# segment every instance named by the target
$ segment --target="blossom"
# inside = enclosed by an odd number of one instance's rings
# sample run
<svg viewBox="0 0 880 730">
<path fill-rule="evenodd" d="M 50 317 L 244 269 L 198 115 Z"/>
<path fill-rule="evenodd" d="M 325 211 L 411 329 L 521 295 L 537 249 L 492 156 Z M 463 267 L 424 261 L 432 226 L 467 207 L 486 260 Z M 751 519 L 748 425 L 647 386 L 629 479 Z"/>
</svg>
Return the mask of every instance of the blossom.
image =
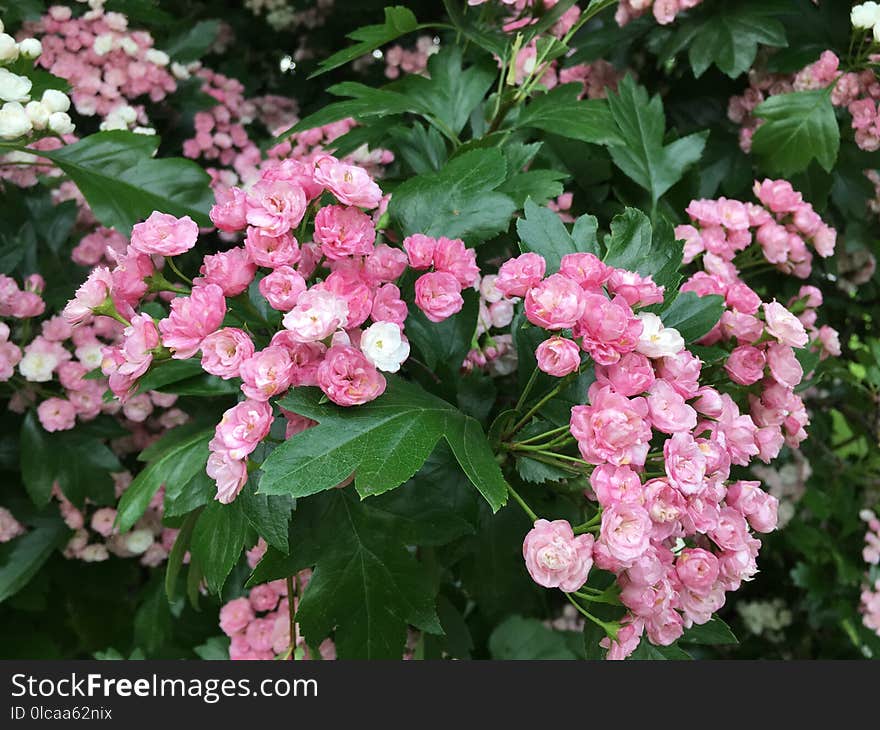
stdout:
<svg viewBox="0 0 880 730">
<path fill-rule="evenodd" d="M 571 413 L 570 428 L 578 443 L 579 450 L 586 461 L 595 464 L 606 462 L 618 465 L 643 465 L 647 454 L 651 437 L 651 429 L 648 420 L 648 406 L 646 400 L 640 397 L 630 399 L 613 392 L 609 387 L 594 383 L 587 394 L 591 405 L 573 406 Z"/>
<path fill-rule="evenodd" d="M 249 227 L 245 238 L 244 247 L 252 262 L 258 266 L 270 268 L 276 268 L 282 266 L 291 266 L 297 263 L 301 257 L 301 252 L 297 241 L 290 233 L 284 232 L 279 234 L 269 233 L 261 228 Z"/>
<path fill-rule="evenodd" d="M 459 282 L 454 275 L 444 272 L 432 272 L 421 275 L 415 282 L 415 302 L 429 320 L 433 322 L 440 322 L 460 311 L 464 303 Z"/>
<path fill-rule="evenodd" d="M 539 344 L 535 354 L 538 367 L 544 372 L 555 377 L 563 377 L 578 370 L 581 362 L 580 348 L 574 341 L 561 337 L 552 337 Z"/>
<path fill-rule="evenodd" d="M 348 316 L 348 306 L 344 298 L 329 291 L 313 288 L 300 294 L 294 307 L 284 317 L 282 321 L 285 328 L 291 331 L 293 337 L 299 342 L 315 342 L 329 337 L 333 332 L 346 323 Z"/>
<path fill-rule="evenodd" d="M 86 280 L 77 290 L 73 299 L 68 302 L 63 311 L 64 318 L 72 324 L 79 324 L 86 321 L 91 317 L 93 310 L 102 305 L 107 299 L 110 294 L 112 286 L 111 274 L 107 267 L 98 266 L 91 271 Z"/>
<path fill-rule="evenodd" d="M 293 373 L 293 365 L 288 350 L 283 347 L 270 345 L 242 362 L 239 369 L 239 375 L 243 382 L 241 388 L 245 395 L 255 400 L 266 401 L 271 397 L 282 393 L 288 389 L 292 381 Z"/>
<path fill-rule="evenodd" d="M 636 315 L 642 324 L 642 331 L 636 347 L 637 351 L 651 358 L 657 358 L 675 356 L 685 348 L 684 340 L 678 331 L 674 328 L 664 326 L 659 316 L 648 312 L 643 312 Z"/>
<path fill-rule="evenodd" d="M 188 216 L 179 219 L 172 215 L 155 211 L 146 220 L 133 226 L 131 234 L 131 248 L 136 252 L 149 255 L 174 256 L 186 252 L 194 246 L 198 237 L 198 225 Z"/>
<path fill-rule="evenodd" d="M 176 359 L 187 359 L 195 354 L 204 338 L 219 328 L 226 313 L 226 304 L 222 289 L 214 283 L 194 287 L 189 297 L 177 297 L 171 301 L 171 311 L 168 317 L 159 322 L 159 327 L 162 337 L 162 343 L 172 351 L 172 356 Z"/>
<path fill-rule="evenodd" d="M 648 512 L 641 506 L 628 502 L 620 502 L 607 506 L 603 511 L 601 521 L 600 540 L 611 556 L 622 563 L 631 563 L 638 559 L 648 548 L 652 524 Z"/>
<path fill-rule="evenodd" d="M 317 370 L 317 384 L 330 400 L 341 406 L 352 406 L 364 404 L 377 398 L 384 392 L 386 385 L 385 379 L 363 353 L 351 346 L 337 345 L 329 349 Z"/>
<path fill-rule="evenodd" d="M 315 163 L 314 180 L 332 193 L 344 205 L 355 206 L 369 210 L 378 206 L 382 196 L 381 190 L 364 169 L 358 166 L 344 163 L 329 156 L 324 156 Z"/>
<path fill-rule="evenodd" d="M 40 423 L 46 431 L 51 432 L 66 430 L 73 428 L 75 424 L 76 410 L 70 401 L 62 398 L 52 397 L 41 402 L 37 409 L 37 413 Z"/>
<path fill-rule="evenodd" d="M 781 343 L 793 347 L 802 348 L 807 344 L 808 336 L 802 323 L 789 311 L 775 300 L 762 305 L 765 318 L 767 331 Z"/>
<path fill-rule="evenodd" d="M 226 297 L 233 297 L 245 292 L 256 274 L 256 267 L 249 257 L 248 251 L 240 246 L 228 250 L 204 257 L 200 272 L 203 276 L 196 283 L 210 283 L 218 285 Z"/>
<path fill-rule="evenodd" d="M 522 297 L 532 288 L 538 285 L 543 278 L 546 270 L 546 260 L 541 256 L 534 253 L 526 253 L 515 258 L 507 260 L 500 268 L 494 285 L 503 295 Z"/>
<path fill-rule="evenodd" d="M 248 334 L 242 330 L 235 328 L 227 327 L 218 330 L 206 336 L 202 341 L 200 346 L 202 351 L 201 366 L 206 372 L 224 379 L 238 377 L 241 364 L 254 354 L 254 345 Z"/>
<path fill-rule="evenodd" d="M 246 198 L 246 222 L 252 226 L 260 228 L 264 235 L 272 237 L 281 236 L 300 223 L 305 214 L 307 199 L 301 187 L 292 183 L 281 181 L 261 180 L 248 191 Z"/>
<path fill-rule="evenodd" d="M 315 217 L 314 241 L 321 245 L 321 249 L 327 259 L 333 261 L 356 255 L 366 256 L 372 252 L 375 239 L 375 231 L 371 218 L 356 207 L 348 207 L 335 205 L 322 207 Z"/>
<path fill-rule="evenodd" d="M 433 256 L 437 240 L 423 234 L 415 234 L 405 238 L 403 242 L 403 246 L 408 257 L 410 267 L 418 270 L 431 268 L 433 261 Z"/>
<path fill-rule="evenodd" d="M 582 290 L 575 282 L 560 274 L 555 273 L 527 291 L 524 302 L 526 317 L 531 323 L 548 330 L 559 330 L 573 327 L 584 314 L 586 303 L 582 295 Z"/>
<path fill-rule="evenodd" d="M 226 411 L 217 425 L 210 446 L 212 453 L 222 452 L 233 460 L 241 460 L 247 457 L 268 434 L 273 420 L 272 407 L 264 401 L 248 399 L 239 403 Z"/>
<path fill-rule="evenodd" d="M 391 322 L 375 322 L 361 334 L 360 347 L 366 358 L 380 370 L 394 373 L 398 371 L 401 364 L 409 357 L 410 347 L 398 324 Z"/>
<path fill-rule="evenodd" d="M 766 360 L 764 350 L 748 345 L 743 345 L 734 349 L 728 357 L 724 367 L 731 379 L 741 385 L 750 385 L 757 382 L 763 377 Z"/>
<path fill-rule="evenodd" d="M 547 588 L 557 588 L 566 592 L 576 591 L 585 583 L 593 563 L 592 556 L 593 536 L 589 534 L 575 536 L 570 524 L 564 520 L 549 521 L 539 518 L 523 541 L 523 554 L 529 574 L 536 583 Z"/>
</svg>

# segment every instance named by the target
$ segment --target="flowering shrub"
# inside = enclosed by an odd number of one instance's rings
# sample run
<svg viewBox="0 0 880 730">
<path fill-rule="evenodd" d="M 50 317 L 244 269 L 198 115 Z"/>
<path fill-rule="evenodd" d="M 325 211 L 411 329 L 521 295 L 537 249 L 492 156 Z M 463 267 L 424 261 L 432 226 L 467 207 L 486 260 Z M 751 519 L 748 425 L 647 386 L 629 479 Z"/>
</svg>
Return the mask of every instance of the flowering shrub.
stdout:
<svg viewBox="0 0 880 730">
<path fill-rule="evenodd" d="M 756 1 L 512 0 L 424 3 L 343 12 L 340 3 L 247 2 L 245 12 L 219 16 L 213 3 L 131 6 L 131 16 L 95 0 L 7 12 L 0 30 L 0 207 L 0 382 L 4 492 L 0 505 L 0 615 L 31 643 L 2 633 L 9 656 L 186 657 L 247 659 L 372 658 L 626 658 L 875 656 L 880 650 L 877 507 L 880 349 L 876 328 L 877 148 L 876 3 L 858 5 L 843 23 L 826 2 L 795 1 L 796 11 Z M 70 606 L 70 625 L 42 629 L 41 613 L 51 600 Z"/>
</svg>

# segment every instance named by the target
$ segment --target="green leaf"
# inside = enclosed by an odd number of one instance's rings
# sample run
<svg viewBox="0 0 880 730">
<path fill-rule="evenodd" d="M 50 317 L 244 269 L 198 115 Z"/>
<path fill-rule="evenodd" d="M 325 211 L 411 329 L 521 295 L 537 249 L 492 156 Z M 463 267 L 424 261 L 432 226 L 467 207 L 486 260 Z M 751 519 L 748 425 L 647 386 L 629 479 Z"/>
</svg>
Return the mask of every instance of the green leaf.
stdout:
<svg viewBox="0 0 880 730">
<path fill-rule="evenodd" d="M 471 346 L 472 339 L 476 330 L 479 311 L 479 294 L 473 290 L 464 290 L 462 294 L 464 303 L 461 311 L 439 323 L 430 322 L 415 304 L 411 304 L 409 316 L 406 321 L 406 331 L 409 339 L 419 352 L 426 365 L 433 370 L 439 368 L 453 372 L 458 372 Z"/>
<path fill-rule="evenodd" d="M 158 389 L 170 384 L 193 377 L 203 372 L 199 359 L 195 358 L 184 360 L 176 360 L 172 359 L 153 366 L 138 380 L 138 388 L 140 392 L 147 392 Z"/>
<path fill-rule="evenodd" d="M 257 534 L 265 539 L 267 543 L 285 554 L 288 550 L 288 527 L 295 502 L 287 495 L 270 496 L 263 494 L 257 494 L 250 491 L 249 485 L 246 485 L 235 501 L 241 504 L 244 515 Z"/>
<path fill-rule="evenodd" d="M 39 522 L 24 534 L 0 546 L 0 603 L 19 591 L 33 578 L 55 549 L 62 546 L 71 532 L 60 518 L 40 518 Z"/>
<path fill-rule="evenodd" d="M 225 636 L 215 636 L 210 638 L 202 644 L 193 648 L 193 650 L 198 657 L 203 660 L 229 660 L 229 654 L 230 638 Z"/>
<path fill-rule="evenodd" d="M 686 643 L 710 645 L 727 644 L 738 644 L 739 642 L 727 624 L 717 616 L 713 616 L 707 623 L 700 625 L 694 625 L 687 629 L 678 641 Z"/>
<path fill-rule="evenodd" d="M 276 448 L 263 462 L 259 492 L 266 494 L 286 494 L 296 497 L 307 496 L 336 486 L 353 475 L 356 489 L 363 498 L 393 489 L 411 478 L 424 463 L 441 437 L 445 436 L 464 471 L 495 510 L 506 500 L 506 484 L 479 424 L 444 401 L 429 394 L 415 384 L 389 376 L 387 392 L 375 401 L 351 410 L 322 401 L 322 394 L 314 388 L 297 388 L 278 402 L 280 406 L 317 421 L 319 425 L 294 436 Z"/>
<path fill-rule="evenodd" d="M 572 139 L 600 145 L 621 145 L 625 142 L 621 136 L 607 101 L 601 99 L 591 100 L 581 100 L 577 97 L 582 91 L 581 84 L 569 84 L 557 87 L 545 94 L 533 98 L 521 113 L 515 123 L 516 128 L 533 128 Z"/>
<path fill-rule="evenodd" d="M 523 172 L 512 175 L 498 190 L 511 198 L 517 207 L 522 207 L 526 200 L 530 198 L 539 204 L 543 204 L 557 197 L 563 193 L 564 189 L 560 181 L 570 177 L 570 173 L 547 169 L 538 169 Z"/>
<path fill-rule="evenodd" d="M 362 27 L 350 33 L 347 37 L 358 42 L 353 45 L 334 54 L 320 63 L 318 68 L 309 78 L 319 75 L 359 58 L 407 33 L 414 31 L 418 28 L 418 22 L 412 11 L 403 6 L 385 7 L 385 23 Z"/>
<path fill-rule="evenodd" d="M 241 504 L 236 500 L 229 504 L 222 504 L 214 500 L 206 506 L 196 521 L 191 540 L 190 551 L 202 570 L 209 590 L 213 593 L 219 594 L 230 572 L 240 556 L 246 537 L 248 524 Z"/>
<path fill-rule="evenodd" d="M 152 444 L 140 454 L 139 460 L 149 462 L 148 466 L 137 475 L 120 499 L 116 523 L 122 533 L 128 531 L 143 514 L 153 496 L 164 483 L 175 484 L 186 484 L 200 471 L 204 470 L 208 456 L 208 443 L 214 432 L 214 428 L 204 428 L 202 424 L 190 423 L 174 429 Z"/>
<path fill-rule="evenodd" d="M 455 157 L 436 173 L 412 178 L 397 188 L 389 205 L 389 215 L 405 235 L 423 233 L 427 235 L 461 238 L 476 244 L 505 231 L 516 208 L 512 200 L 496 190 L 507 178 L 507 166 L 503 154 L 496 148 L 471 150 Z"/>
<path fill-rule="evenodd" d="M 660 197 L 681 179 L 686 169 L 699 159 L 704 148 L 708 132 L 695 133 L 664 145 L 665 131 L 665 117 L 662 103 L 659 95 L 650 98 L 646 89 L 636 84 L 629 74 L 619 85 L 616 93 L 610 92 L 607 100 L 623 143 L 611 145 L 609 149 L 614 163 L 630 178 L 650 193 L 652 203 L 656 204 Z"/>
<path fill-rule="evenodd" d="M 441 168 L 448 158 L 445 143 L 439 132 L 433 127 L 427 127 L 419 123 L 415 123 L 410 126 L 396 126 L 389 129 L 389 134 L 394 141 L 395 150 L 417 175 L 435 172 Z"/>
<path fill-rule="evenodd" d="M 489 639 L 489 652 L 494 660 L 543 660 L 554 659 L 573 660 L 579 658 L 568 646 L 564 634 L 547 627 L 538 619 L 515 615 L 508 618 L 494 629 Z"/>
<path fill-rule="evenodd" d="M 46 432 L 39 423 L 35 413 L 31 410 L 23 420 L 21 434 L 21 461 L 22 479 L 30 497 L 37 506 L 45 505 L 50 499 L 53 484 L 57 482 L 64 495 L 77 506 L 81 506 L 87 497 L 97 504 L 110 504 L 114 499 L 112 472 L 123 471 L 118 459 L 100 439 L 74 430 L 52 433 Z"/>
<path fill-rule="evenodd" d="M 614 217 L 611 223 L 611 234 L 606 239 L 605 263 L 615 267 L 637 272 L 644 276 L 651 275 L 656 284 L 667 287 L 667 291 L 673 290 L 681 279 L 678 270 L 682 260 L 682 244 L 676 241 L 671 225 L 663 219 L 658 223 L 657 230 L 653 230 L 649 219 L 645 214 L 635 208 L 625 208 L 624 212 Z"/>
<path fill-rule="evenodd" d="M 650 643 L 647 638 L 642 638 L 641 642 L 633 653 L 629 657 L 630 660 L 690 660 L 694 658 L 676 644 L 668 646 L 657 646 Z"/>
<path fill-rule="evenodd" d="M 520 249 L 523 253 L 532 252 L 541 255 L 547 263 L 547 274 L 555 273 L 559 268 L 562 256 L 578 252 L 577 246 L 557 213 L 545 207 L 540 207 L 530 200 L 526 200 L 524 210 L 526 216 L 517 220 L 516 229 L 520 239 Z"/>
<path fill-rule="evenodd" d="M 187 64 L 197 61 L 205 55 L 216 39 L 220 28 L 220 21 L 216 19 L 201 20 L 170 40 L 164 46 L 165 52 L 174 60 L 180 63 Z"/>
<path fill-rule="evenodd" d="M 718 323 L 725 309 L 724 296 L 714 295 L 699 296 L 693 292 L 680 292 L 672 302 L 659 313 L 665 326 L 677 329 L 687 343 L 697 341 L 706 334 Z"/>
<path fill-rule="evenodd" d="M 52 160 L 75 182 L 85 197 L 97 219 L 104 225 L 127 234 L 133 225 L 157 210 L 179 216 L 190 215 L 199 225 L 210 225 L 208 211 L 213 201 L 213 194 L 209 186 L 210 178 L 195 162 L 179 158 L 153 159 L 160 141 L 158 137 L 122 131 L 99 132 L 58 150 L 44 152 L 43 156 Z"/>
<path fill-rule="evenodd" d="M 298 607 L 297 619 L 309 645 L 316 646 L 333 631 L 338 654 L 343 658 L 401 658 L 408 624 L 432 633 L 442 632 L 434 606 L 434 592 L 429 578 L 399 540 L 384 528 L 384 519 L 376 520 L 367 505 L 360 503 L 349 490 L 335 490 L 325 495 L 307 500 L 298 505 L 291 535 L 291 555 L 301 555 L 304 568 L 314 559 L 315 569 Z"/>
<path fill-rule="evenodd" d="M 806 169 L 813 158 L 828 172 L 832 170 L 836 161 L 840 143 L 840 132 L 828 89 L 773 95 L 754 109 L 754 115 L 765 120 L 757 129 L 752 139 L 752 151 L 761 158 L 762 163 L 768 171 L 788 176 Z"/>
<path fill-rule="evenodd" d="M 196 509 L 205 505 L 213 499 L 216 493 L 216 485 L 214 481 L 203 469 L 195 473 L 188 482 L 165 483 L 164 515 L 171 517 L 176 517 L 185 515 Z"/>
<path fill-rule="evenodd" d="M 426 113 L 457 135 L 464 127 L 473 111 L 482 101 L 498 74 L 497 68 L 490 62 L 470 66 L 465 69 L 462 64 L 462 52 L 457 46 L 448 46 L 428 59 L 428 77 L 415 74 L 407 76 L 399 83 L 392 85 L 394 89 L 417 101 Z"/>
<path fill-rule="evenodd" d="M 173 621 L 170 607 L 163 588 L 163 583 L 156 575 L 146 590 L 147 595 L 142 600 L 134 617 L 133 628 L 135 645 L 143 650 L 148 655 L 154 654 L 161 650 L 170 639 L 173 629 Z"/>
<path fill-rule="evenodd" d="M 779 14 L 779 5 L 765 0 L 750 0 L 739 2 L 728 0 L 680 23 L 664 55 L 669 57 L 686 48 L 694 75 L 699 78 L 713 63 L 730 78 L 737 78 L 753 66 L 759 44 L 766 46 L 783 47 L 787 45 L 785 27 L 775 15 Z"/>
<path fill-rule="evenodd" d="M 542 484 L 548 482 L 558 482 L 571 477 L 571 473 L 563 470 L 555 466 L 526 457 L 521 457 L 516 459 L 516 468 L 520 478 L 525 481 L 538 484 Z"/>
<path fill-rule="evenodd" d="M 191 512 L 186 518 L 177 534 L 166 564 L 165 587 L 166 595 L 169 601 L 174 599 L 178 577 L 183 564 L 183 560 L 190 546 L 194 526 L 199 516 L 198 512 Z"/>
</svg>

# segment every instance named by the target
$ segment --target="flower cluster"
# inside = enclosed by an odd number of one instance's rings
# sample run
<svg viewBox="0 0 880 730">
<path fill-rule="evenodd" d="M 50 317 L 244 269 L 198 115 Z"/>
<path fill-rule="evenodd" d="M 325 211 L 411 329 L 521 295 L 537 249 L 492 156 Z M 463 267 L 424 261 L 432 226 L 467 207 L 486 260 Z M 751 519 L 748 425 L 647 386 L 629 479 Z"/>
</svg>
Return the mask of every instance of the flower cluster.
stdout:
<svg viewBox="0 0 880 730">
<path fill-rule="evenodd" d="M 164 488 L 159 490 L 152 498 L 144 514 L 128 532 L 120 533 L 116 525 L 117 509 L 110 507 L 97 507 L 88 501 L 79 509 L 62 494 L 56 483 L 51 494 L 57 501 L 61 515 L 68 527 L 75 531 L 64 549 L 64 557 L 85 562 L 102 562 L 112 555 L 122 558 L 137 558 L 140 564 L 149 567 L 156 567 L 166 560 L 174 544 L 178 530 L 164 527 L 162 523 Z M 132 482 L 132 475 L 128 472 L 121 472 L 113 475 L 117 500 Z"/>
<path fill-rule="evenodd" d="M 616 21 L 622 26 L 650 11 L 659 24 L 666 25 L 672 23 L 677 15 L 700 4 L 703 0 L 620 0 L 615 16 Z"/>
<path fill-rule="evenodd" d="M 168 55 L 154 48 L 153 37 L 147 31 L 129 31 L 127 16 L 117 12 L 106 12 L 99 7 L 77 18 L 72 16 L 70 7 L 54 6 L 37 21 L 25 24 L 23 32 L 40 37 L 43 49 L 38 64 L 53 74 L 68 81 L 72 88 L 73 105 L 80 115 L 106 118 L 115 110 L 145 96 L 154 102 L 159 102 L 178 87 L 168 68 L 170 61 Z M 133 106 L 135 118 L 130 121 L 144 126 L 149 122 L 141 106 Z"/>
<path fill-rule="evenodd" d="M 310 651 L 297 628 L 296 647 L 292 643 L 290 634 L 291 620 L 287 584 L 283 579 L 271 582 L 254 586 L 245 596 L 231 600 L 222 606 L 219 616 L 220 629 L 230 638 L 229 658 L 233 660 L 272 660 L 277 658 L 290 659 L 308 659 Z M 266 549 L 266 543 L 261 538 L 255 547 L 247 552 L 247 562 L 253 569 Z M 325 639 L 318 648 L 322 660 L 336 659 L 336 649 L 331 639 Z M 307 586 L 311 575 L 311 570 L 303 570 L 294 578 L 294 587 L 300 592 Z M 294 597 L 294 610 L 298 609 L 298 598 Z"/>
<path fill-rule="evenodd" d="M 518 361 L 512 335 L 508 332 L 496 332 L 508 328 L 513 319 L 515 302 L 519 299 L 505 296 L 494 286 L 498 275 L 490 274 L 480 278 L 477 288 L 479 295 L 479 311 L 476 330 L 471 348 L 462 365 L 462 372 L 469 372 L 475 369 L 485 370 L 492 376 L 503 376 L 512 373 L 516 368 Z"/>
<path fill-rule="evenodd" d="M 870 567 L 866 577 L 867 582 L 861 593 L 861 609 L 864 625 L 880 636 L 880 575 L 876 566 L 880 565 L 880 520 L 872 510 L 865 510 L 859 515 L 869 526 L 865 536 L 865 546 L 863 550 L 863 558 Z M 873 572 L 873 582 L 870 580 Z"/>
<path fill-rule="evenodd" d="M 439 43 L 433 36 L 423 35 L 417 38 L 414 49 L 410 50 L 398 44 L 392 46 L 384 52 L 385 68 L 385 76 L 390 79 L 397 79 L 403 74 L 409 75 L 416 74 L 425 75 L 429 58 L 439 51 Z"/>
<path fill-rule="evenodd" d="M 32 79 L 8 70 L 5 66 L 15 62 L 20 58 L 39 62 L 43 49 L 40 40 L 25 35 L 18 41 L 4 32 L 4 25 L 0 19 L 0 114 L 0 140 L 14 140 L 36 133 L 53 133 L 60 136 L 73 134 L 74 126 L 67 112 L 71 102 L 64 93 L 55 89 L 46 89 L 38 100 L 31 97 Z"/>
<path fill-rule="evenodd" d="M 245 0 L 244 5 L 256 16 L 260 17 L 265 16 L 266 22 L 275 30 L 282 31 L 297 27 L 302 27 L 310 30 L 324 25 L 328 16 L 334 7 L 334 0 L 315 0 L 314 7 L 299 10 L 290 0 Z"/>
<path fill-rule="evenodd" d="M 814 327 L 821 294 L 813 287 L 804 287 L 790 304 L 800 318 L 776 301 L 765 302 L 740 279 L 732 260 L 752 242 L 751 228 L 780 229 L 792 237 L 797 229 L 828 254 L 833 247 L 834 234 L 785 182 L 766 181 L 755 186 L 763 207 L 726 200 L 692 202 L 687 211 L 699 227 L 681 226 L 676 234 L 686 241 L 685 262 L 700 255 L 706 270 L 694 274 L 681 290 L 723 296 L 728 309 L 717 326 L 701 342 L 728 345 L 727 363 L 708 366 L 688 350 L 681 335 L 641 307 L 663 301 L 663 290 L 648 277 L 610 267 L 591 254 L 570 254 L 562 258 L 559 272 L 547 276 L 544 258 L 529 252 L 502 264 L 494 285 L 507 295 L 524 297 L 525 316 L 533 324 L 554 333 L 534 353 L 541 371 L 562 378 L 578 373 L 588 352 L 597 376 L 587 393 L 587 404 L 572 407 L 569 430 L 591 475 L 588 495 L 601 509 L 586 531 L 598 521 L 598 537 L 579 533 L 566 522 L 538 520 L 523 546 L 528 571 L 539 585 L 577 592 L 593 565 L 616 574 L 621 600 L 630 612 L 614 641 L 606 640 L 610 658 L 622 658 L 634 651 L 644 631 L 653 644 L 672 644 L 690 624 L 704 624 L 724 603 L 726 594 L 754 575 L 760 542 L 750 532 L 770 532 L 776 527 L 778 500 L 760 487 L 760 482 L 731 479 L 731 466 L 746 466 L 756 457 L 768 462 L 776 457 L 785 441 L 794 448 L 806 436 L 807 412 L 794 390 L 804 375 L 794 351 L 809 344 L 808 326 L 830 354 L 839 353 L 835 334 L 822 335 Z M 741 411 L 736 399 L 749 402 L 750 415 Z M 744 390 L 760 383 L 760 395 Z"/>
<path fill-rule="evenodd" d="M 275 416 L 270 401 L 295 386 L 317 386 L 338 406 L 366 404 L 383 393 L 387 383 L 381 371 L 396 372 L 410 352 L 403 330 L 408 310 L 395 283 L 407 268 L 434 268 L 416 281 L 416 301 L 430 319 L 437 322 L 461 309 L 461 289 L 475 285 L 480 277 L 473 253 L 461 241 L 412 235 L 405 243 L 406 252 L 377 241 L 373 221 L 366 212 L 378 208 L 383 192 L 364 169 L 325 155 L 309 165 L 289 159 L 269 168 L 247 192 L 236 187 L 222 193 L 211 212 L 211 219 L 222 232 L 245 235 L 242 246 L 206 256 L 190 291 L 171 299 L 168 316 L 158 321 L 136 308 L 151 291 L 182 292 L 163 277 L 156 264 L 193 248 L 199 233 L 194 221 L 156 212 L 133 228 L 130 245 L 117 258 L 116 268 L 96 267 L 65 309 L 66 321 L 81 326 L 115 317 L 126 323 L 119 342 L 103 349 L 102 367 L 110 388 L 127 407 L 141 395 L 134 395 L 135 384 L 154 362 L 164 359 L 188 359 L 200 352 L 203 370 L 224 379 L 240 378 L 244 400 L 225 412 L 211 443 L 207 472 L 217 483 L 219 501 L 232 502 L 247 480 L 247 457 L 268 434 Z M 264 346 L 258 347 L 251 334 L 227 321 L 230 301 L 250 290 L 278 313 L 269 323 Z M 338 202 L 321 207 L 318 201 L 326 191 Z M 297 239 L 310 229 L 312 242 Z"/>
</svg>

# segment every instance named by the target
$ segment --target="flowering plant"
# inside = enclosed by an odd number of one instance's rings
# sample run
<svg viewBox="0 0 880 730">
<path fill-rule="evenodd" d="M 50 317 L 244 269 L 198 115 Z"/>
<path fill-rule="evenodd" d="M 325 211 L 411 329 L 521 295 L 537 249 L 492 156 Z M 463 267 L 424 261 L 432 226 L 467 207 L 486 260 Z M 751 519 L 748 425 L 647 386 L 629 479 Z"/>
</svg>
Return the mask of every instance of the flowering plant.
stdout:
<svg viewBox="0 0 880 730">
<path fill-rule="evenodd" d="M 229 656 L 235 659 L 456 657 L 673 658 L 731 652 L 764 609 L 739 609 L 738 595 L 760 590 L 759 570 L 793 572 L 807 615 L 832 599 L 816 582 L 827 524 L 850 601 L 833 609 L 848 651 L 870 654 L 878 648 L 876 577 L 862 562 L 860 513 L 869 526 L 864 562 L 876 563 L 872 483 L 876 482 L 877 376 L 873 221 L 851 222 L 877 207 L 873 171 L 877 8 L 866 2 L 816 51 L 804 38 L 826 3 L 786 29 L 787 9 L 760 3 L 472 0 L 436 8 L 385 7 L 384 22 L 353 30 L 349 47 L 281 56 L 281 82 L 241 83 L 223 56 L 232 28 L 204 18 L 212 4 L 194 4 L 195 28 L 151 33 L 96 1 L 87 9 L 54 5 L 0 41 L 0 176 L 12 218 L 0 254 L 0 376 L 21 458 L 3 462 L 22 485 L 0 508 L 0 599 L 27 601 L 59 553 L 85 570 L 117 570 L 138 587 L 135 622 L 81 643 L 106 654 Z M 332 2 L 304 11 L 252 2 L 246 24 L 269 23 L 275 30 L 335 26 Z M 284 96 L 284 77 L 300 64 L 342 80 L 326 89 L 335 99 Z M 800 469 L 798 496 L 780 486 L 785 469 Z M 808 465 L 834 479 L 806 487 Z M 841 497 L 836 484 L 848 474 L 857 487 Z M 852 411 L 859 399 L 872 404 L 867 417 Z M 812 428 L 829 439 L 821 457 Z M 720 102 L 697 109 L 701 93 Z"/>
</svg>

